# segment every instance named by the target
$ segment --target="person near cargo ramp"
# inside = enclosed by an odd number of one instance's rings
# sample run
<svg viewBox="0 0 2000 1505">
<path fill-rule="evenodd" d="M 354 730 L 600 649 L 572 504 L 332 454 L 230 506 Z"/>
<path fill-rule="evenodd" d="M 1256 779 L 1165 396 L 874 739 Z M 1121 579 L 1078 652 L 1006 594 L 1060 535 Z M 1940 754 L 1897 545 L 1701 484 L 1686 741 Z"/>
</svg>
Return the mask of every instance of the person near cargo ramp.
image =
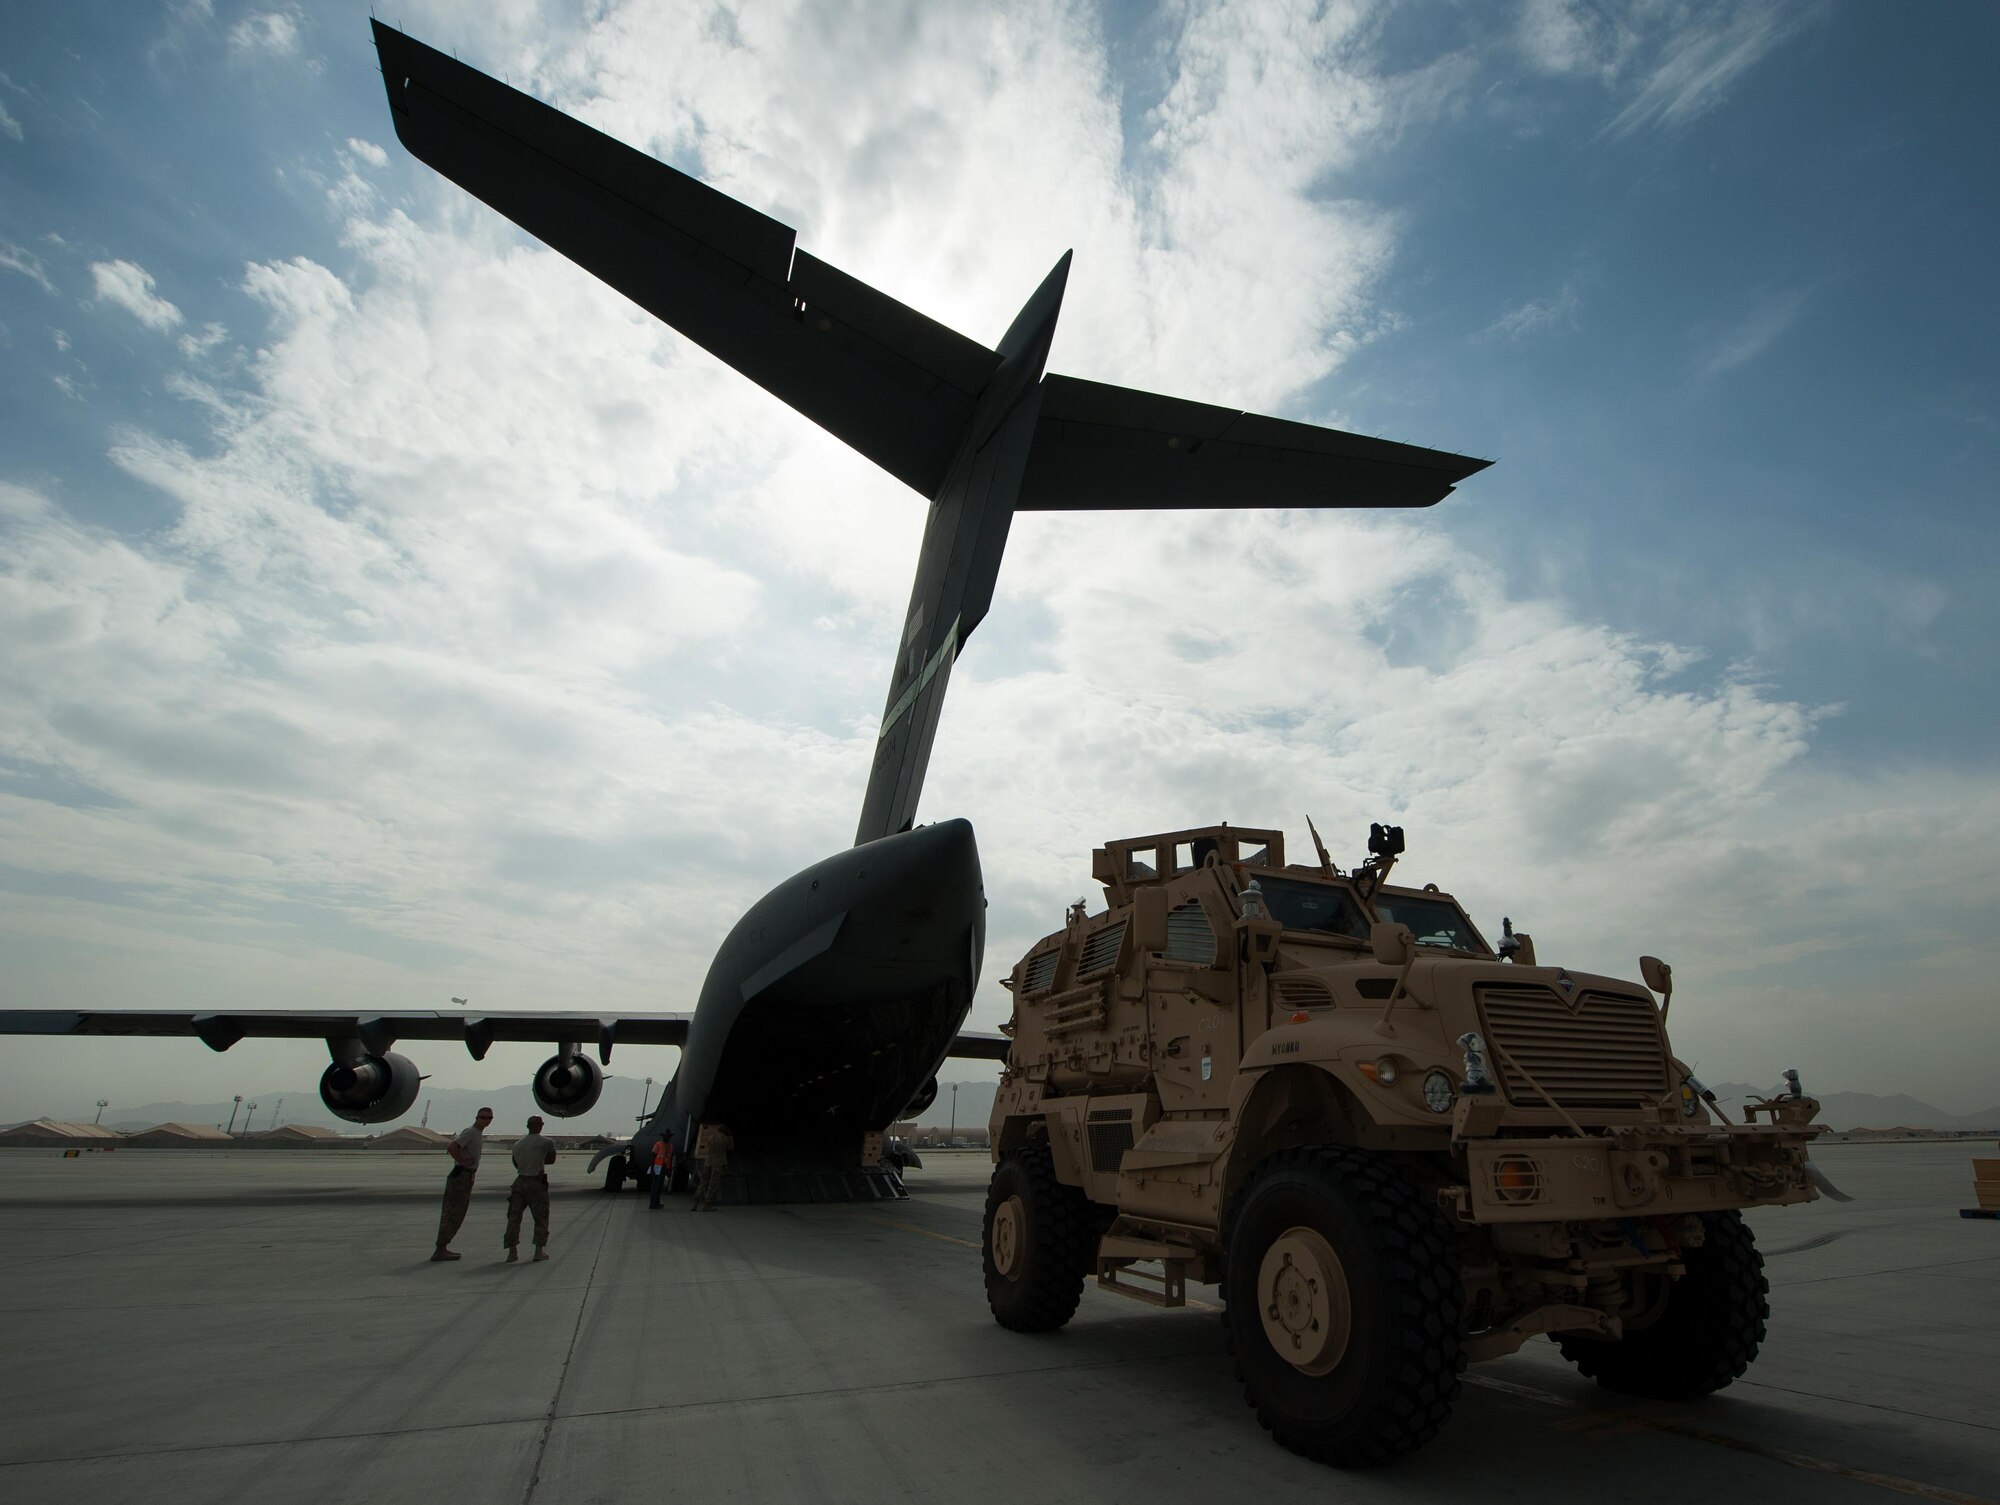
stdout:
<svg viewBox="0 0 2000 1505">
<path fill-rule="evenodd" d="M 548 1260 L 546 1246 L 549 1239 L 549 1193 L 546 1169 L 557 1160 L 556 1150 L 552 1142 L 541 1134 L 544 1120 L 538 1115 L 526 1119 L 527 1133 L 513 1144 L 511 1156 L 517 1175 L 510 1189 L 504 1240 L 507 1263 L 518 1260 L 518 1245 L 523 1212 L 531 1210 L 534 1224 L 534 1262 Z"/>
<path fill-rule="evenodd" d="M 446 1147 L 455 1165 L 446 1182 L 436 1248 L 431 1258 L 432 1262 L 457 1260 L 463 1257 L 447 1247 L 466 1217 L 479 1162 L 483 1152 L 483 1134 L 494 1118 L 490 1107 L 481 1107 L 476 1115 L 475 1122 L 448 1141 Z"/>
<path fill-rule="evenodd" d="M 734 1147 L 733 1137 L 725 1125 L 716 1123 L 704 1126 L 701 1144 L 703 1159 L 702 1177 L 691 1210 L 714 1210 L 719 1189 L 729 1153 Z"/>
<path fill-rule="evenodd" d="M 663 1133 L 655 1143 L 649 1170 L 651 1185 L 649 1208 L 655 1211 L 661 1207 L 661 1197 L 666 1183 L 672 1172 L 672 1160 L 673 1148 L 671 1134 Z"/>
</svg>

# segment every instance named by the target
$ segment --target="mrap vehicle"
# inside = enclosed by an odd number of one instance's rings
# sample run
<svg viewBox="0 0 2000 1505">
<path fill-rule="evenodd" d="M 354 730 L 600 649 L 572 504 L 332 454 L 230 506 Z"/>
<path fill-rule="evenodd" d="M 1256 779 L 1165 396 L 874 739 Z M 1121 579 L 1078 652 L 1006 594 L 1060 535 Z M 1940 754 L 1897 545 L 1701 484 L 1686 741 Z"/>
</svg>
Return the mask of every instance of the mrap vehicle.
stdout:
<svg viewBox="0 0 2000 1505">
<path fill-rule="evenodd" d="M 1182 1305 L 1188 1281 L 1220 1285 L 1226 1339 L 1250 1405 L 1284 1446 L 1337 1466 L 1378 1464 L 1423 1445 L 1450 1417 L 1465 1362 L 1504 1356 L 1544 1332 L 1584 1374 L 1623 1392 L 1684 1399 L 1717 1390 L 1745 1371 L 1764 1338 L 1768 1283 L 1741 1208 L 1813 1200 L 1816 1174 L 1806 1158 L 1819 1105 L 1799 1090 L 1754 1103 L 1736 1124 L 1669 1048 L 1670 968 L 1643 957 L 1645 985 L 1536 964 L 1532 939 L 1504 923 L 1500 946 L 1490 946 L 1449 893 L 1387 882 L 1404 844 L 1400 828 L 1372 826 L 1369 859 L 1349 873 L 1335 868 L 1315 834 L 1316 865 L 1286 866 L 1282 833 L 1221 825 L 1111 842 L 1093 854 L 1109 909 L 1092 916 L 1083 901 L 1013 969 L 1010 1047 L 990 1126 L 995 1169 L 985 1207 L 983 1264 L 989 1304 L 1001 1325 L 1028 1332 L 1058 1329 L 1074 1314 L 1086 1280 L 1163 1306 Z"/>
</svg>

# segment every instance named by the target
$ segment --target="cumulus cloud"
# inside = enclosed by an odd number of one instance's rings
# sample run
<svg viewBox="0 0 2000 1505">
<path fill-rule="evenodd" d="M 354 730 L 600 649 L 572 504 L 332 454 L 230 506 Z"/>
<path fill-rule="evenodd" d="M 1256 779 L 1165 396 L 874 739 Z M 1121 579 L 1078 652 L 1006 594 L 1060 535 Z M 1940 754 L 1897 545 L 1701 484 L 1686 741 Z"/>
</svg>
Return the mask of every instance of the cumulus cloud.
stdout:
<svg viewBox="0 0 2000 1505">
<path fill-rule="evenodd" d="M 347 149 L 354 157 L 370 167 L 379 169 L 386 166 L 388 159 L 386 151 L 381 147 L 371 142 L 358 138 L 348 138 Z"/>
<path fill-rule="evenodd" d="M 227 339 L 227 329 L 221 322 L 209 321 L 197 331 L 191 331 L 181 336 L 177 343 L 181 354 L 192 361 L 208 355 Z"/>
<path fill-rule="evenodd" d="M 175 304 L 155 294 L 153 276 L 135 263 L 122 259 L 113 261 L 92 263 L 91 269 L 96 297 L 126 310 L 148 327 L 162 333 L 181 324 L 183 316 Z"/>
</svg>

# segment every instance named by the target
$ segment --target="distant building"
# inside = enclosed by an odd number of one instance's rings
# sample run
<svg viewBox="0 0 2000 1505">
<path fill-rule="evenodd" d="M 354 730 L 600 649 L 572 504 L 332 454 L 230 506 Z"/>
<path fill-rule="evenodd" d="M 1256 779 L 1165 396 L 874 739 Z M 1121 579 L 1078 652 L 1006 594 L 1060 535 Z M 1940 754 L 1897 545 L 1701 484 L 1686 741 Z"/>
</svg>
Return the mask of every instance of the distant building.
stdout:
<svg viewBox="0 0 2000 1505">
<path fill-rule="evenodd" d="M 0 1133 L 0 1147 L 33 1147 L 92 1148 L 125 1143 L 125 1136 L 116 1130 L 101 1125 L 73 1123 L 41 1119 L 14 1126 Z"/>
<path fill-rule="evenodd" d="M 266 1148 L 329 1148 L 359 1142 L 326 1127 L 309 1125 L 291 1124 L 253 1134 L 245 1134 L 238 1137 L 238 1142 L 246 1146 Z"/>
<path fill-rule="evenodd" d="M 443 1146 L 452 1136 L 424 1127 L 411 1125 L 402 1127 L 367 1141 L 367 1148 L 387 1150 L 436 1150 Z"/>
<path fill-rule="evenodd" d="M 126 1147 L 141 1148 L 227 1148 L 235 1142 L 230 1135 L 215 1127 L 182 1123 L 165 1123 L 126 1136 L 122 1142 Z"/>
</svg>

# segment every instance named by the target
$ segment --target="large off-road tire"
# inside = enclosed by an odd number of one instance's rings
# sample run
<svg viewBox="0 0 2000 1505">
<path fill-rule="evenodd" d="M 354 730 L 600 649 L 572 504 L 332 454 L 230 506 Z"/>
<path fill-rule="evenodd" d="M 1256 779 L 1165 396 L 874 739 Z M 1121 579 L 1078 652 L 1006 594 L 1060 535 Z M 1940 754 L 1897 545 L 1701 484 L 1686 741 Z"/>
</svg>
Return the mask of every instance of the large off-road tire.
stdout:
<svg viewBox="0 0 2000 1505">
<path fill-rule="evenodd" d="M 1684 1252 L 1687 1273 L 1668 1287 L 1645 1325 L 1614 1341 L 1578 1335 L 1558 1335 L 1558 1347 L 1582 1374 L 1613 1391 L 1659 1399 L 1687 1400 L 1715 1392 L 1741 1376 L 1757 1355 L 1766 1331 L 1768 1284 L 1753 1234 L 1737 1211 L 1704 1214 L 1705 1242 Z"/>
<path fill-rule="evenodd" d="M 1449 1418 L 1460 1389 L 1462 1292 L 1457 1245 L 1442 1217 L 1386 1158 L 1343 1147 L 1309 1146 L 1279 1152 L 1259 1166 L 1238 1194 L 1228 1216 L 1223 1267 L 1224 1330 L 1247 1400 L 1278 1442 L 1300 1454 L 1341 1468 L 1381 1465 L 1430 1441 Z"/>
<path fill-rule="evenodd" d="M 1059 1182 L 1046 1145 L 1030 1145 L 1008 1152 L 996 1167 L 986 1199 L 982 1260 L 989 1306 L 1000 1325 L 1021 1332 L 1053 1331 L 1063 1326 L 1076 1311 L 1102 1226 L 1095 1207 L 1080 1190 Z"/>
</svg>

